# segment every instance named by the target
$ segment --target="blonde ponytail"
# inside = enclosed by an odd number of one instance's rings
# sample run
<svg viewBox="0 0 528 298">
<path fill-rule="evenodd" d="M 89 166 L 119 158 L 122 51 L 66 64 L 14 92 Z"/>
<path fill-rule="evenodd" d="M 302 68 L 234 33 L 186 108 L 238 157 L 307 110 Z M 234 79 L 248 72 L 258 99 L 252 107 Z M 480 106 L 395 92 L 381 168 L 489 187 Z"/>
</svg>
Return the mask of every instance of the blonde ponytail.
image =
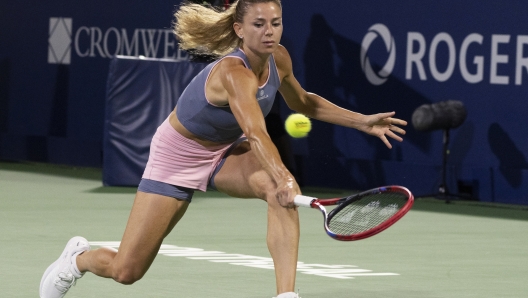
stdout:
<svg viewBox="0 0 528 298">
<path fill-rule="evenodd" d="M 185 4 L 175 13 L 176 23 L 175 21 L 174 32 L 179 42 L 179 47 L 184 50 L 191 50 L 198 54 L 205 54 L 215 56 L 222 56 L 230 52 L 236 47 L 240 45 L 241 41 L 234 31 L 233 26 L 235 21 L 234 17 L 236 8 L 236 3 L 223 12 L 219 10 L 211 7 L 207 7 L 197 4 Z"/>
<path fill-rule="evenodd" d="M 242 44 L 242 40 L 236 34 L 233 27 L 234 22 L 242 23 L 244 15 L 247 13 L 249 6 L 255 3 L 261 3 L 274 2 L 281 8 L 281 0 L 236 0 L 226 11 L 191 3 L 183 4 L 175 14 L 174 32 L 179 42 L 180 49 L 189 50 L 197 54 L 203 54 L 218 57 L 225 55 L 229 53 Z"/>
</svg>

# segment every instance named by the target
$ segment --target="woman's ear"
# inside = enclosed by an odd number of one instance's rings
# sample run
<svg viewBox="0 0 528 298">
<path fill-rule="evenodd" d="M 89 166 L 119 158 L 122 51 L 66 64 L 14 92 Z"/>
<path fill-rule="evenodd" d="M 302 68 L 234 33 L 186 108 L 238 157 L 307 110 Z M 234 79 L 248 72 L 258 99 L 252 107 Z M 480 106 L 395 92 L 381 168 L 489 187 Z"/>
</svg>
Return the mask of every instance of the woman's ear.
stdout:
<svg viewBox="0 0 528 298">
<path fill-rule="evenodd" d="M 240 24 L 236 22 L 233 24 L 233 28 L 238 37 L 242 39 L 243 37 L 243 30 L 241 24 Z"/>
</svg>

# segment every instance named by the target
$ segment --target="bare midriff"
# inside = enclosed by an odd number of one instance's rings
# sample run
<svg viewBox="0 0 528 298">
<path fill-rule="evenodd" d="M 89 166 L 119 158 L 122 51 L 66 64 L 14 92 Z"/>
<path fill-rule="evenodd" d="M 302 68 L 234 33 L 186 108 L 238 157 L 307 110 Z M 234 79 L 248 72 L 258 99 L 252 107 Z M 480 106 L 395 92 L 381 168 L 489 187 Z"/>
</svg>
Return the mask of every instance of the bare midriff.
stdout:
<svg viewBox="0 0 528 298">
<path fill-rule="evenodd" d="M 169 116 L 169 121 L 172 127 L 179 133 L 185 137 L 194 141 L 205 147 L 214 147 L 222 144 L 223 143 L 212 142 L 214 141 L 205 140 L 199 137 L 192 133 L 183 126 L 179 120 L 176 115 L 176 107 L 171 113 Z"/>
</svg>

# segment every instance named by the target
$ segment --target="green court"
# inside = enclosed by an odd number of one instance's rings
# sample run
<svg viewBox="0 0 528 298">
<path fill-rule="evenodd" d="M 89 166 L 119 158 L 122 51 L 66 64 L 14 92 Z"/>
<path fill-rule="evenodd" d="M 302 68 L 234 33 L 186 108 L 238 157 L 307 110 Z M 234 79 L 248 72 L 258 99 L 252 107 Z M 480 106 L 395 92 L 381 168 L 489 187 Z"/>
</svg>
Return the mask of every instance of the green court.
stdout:
<svg viewBox="0 0 528 298">
<path fill-rule="evenodd" d="M 409 213 L 391 228 L 371 238 L 355 242 L 341 242 L 333 240 L 324 233 L 321 214 L 315 210 L 301 209 L 301 237 L 297 283 L 296 287 L 303 298 L 340 297 L 379 298 L 441 298 L 473 297 L 478 298 L 528 297 L 528 207 L 501 206 L 459 201 L 448 204 L 436 199 L 419 199 Z M 120 241 L 135 194 L 135 188 L 102 187 L 100 170 L 20 163 L 0 163 L 0 262 L 2 269 L 0 281 L 1 297 L 37 297 L 40 279 L 45 268 L 58 257 L 70 237 L 78 235 L 86 237 L 95 248 L 101 245 L 114 246 Z M 224 298 L 275 297 L 275 279 L 265 241 L 266 225 L 266 205 L 263 201 L 234 199 L 216 192 L 198 192 L 184 218 L 166 239 L 158 257 L 144 278 L 129 287 L 87 273 L 65 297 L 209 297 Z M 304 194 L 323 197 L 345 195 L 343 190 L 304 189 Z"/>
</svg>

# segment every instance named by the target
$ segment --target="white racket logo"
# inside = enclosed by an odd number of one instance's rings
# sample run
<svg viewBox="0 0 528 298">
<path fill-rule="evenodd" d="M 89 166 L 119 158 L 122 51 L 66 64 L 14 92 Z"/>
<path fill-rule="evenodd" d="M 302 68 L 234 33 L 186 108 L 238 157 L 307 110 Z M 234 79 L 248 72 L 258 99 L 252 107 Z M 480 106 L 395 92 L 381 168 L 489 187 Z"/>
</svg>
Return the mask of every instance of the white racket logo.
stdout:
<svg viewBox="0 0 528 298">
<path fill-rule="evenodd" d="M 397 208 L 399 208 L 397 204 L 392 204 L 388 205 L 380 210 L 379 214 L 382 216 L 390 216 L 394 214 L 400 209 Z"/>
</svg>

